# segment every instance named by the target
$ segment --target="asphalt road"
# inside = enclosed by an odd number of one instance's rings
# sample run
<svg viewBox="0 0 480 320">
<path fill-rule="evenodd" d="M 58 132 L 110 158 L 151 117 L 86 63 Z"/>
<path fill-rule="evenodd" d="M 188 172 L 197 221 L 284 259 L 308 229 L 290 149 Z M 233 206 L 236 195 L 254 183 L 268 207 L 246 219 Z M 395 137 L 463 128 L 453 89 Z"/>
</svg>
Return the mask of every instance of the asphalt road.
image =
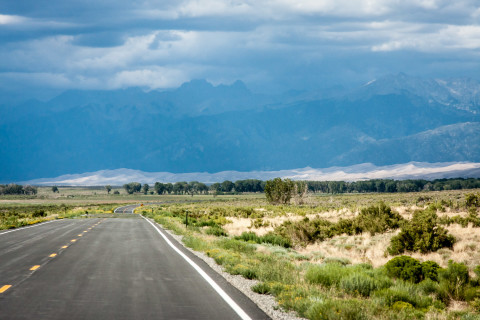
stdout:
<svg viewBox="0 0 480 320">
<path fill-rule="evenodd" d="M 0 319 L 198 319 L 269 319 L 266 315 L 251 301 L 212 270 L 201 260 L 180 246 L 163 231 L 141 217 L 135 218 L 83 219 L 55 221 L 13 231 L 0 231 Z M 174 249 L 168 242 L 173 242 Z"/>
</svg>

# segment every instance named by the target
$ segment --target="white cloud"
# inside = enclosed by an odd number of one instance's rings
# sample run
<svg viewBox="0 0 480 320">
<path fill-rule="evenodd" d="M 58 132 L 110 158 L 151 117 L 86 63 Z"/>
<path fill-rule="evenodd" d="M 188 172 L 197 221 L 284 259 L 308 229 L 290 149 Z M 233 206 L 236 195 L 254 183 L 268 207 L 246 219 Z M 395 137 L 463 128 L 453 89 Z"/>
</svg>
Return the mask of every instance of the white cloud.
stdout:
<svg viewBox="0 0 480 320">
<path fill-rule="evenodd" d="M 428 52 L 433 52 L 457 50 L 474 49 L 472 50 L 480 49 L 480 26 L 467 26 L 445 25 L 434 32 L 424 33 L 404 33 L 400 32 L 392 35 L 392 39 L 372 47 L 372 51 L 379 51 L 414 50 Z"/>
<path fill-rule="evenodd" d="M 19 24 L 23 22 L 29 20 L 24 17 L 15 15 L 4 15 L 0 14 L 0 25 L 4 25 Z"/>
<path fill-rule="evenodd" d="M 166 67 L 154 66 L 149 66 L 148 68 L 136 70 L 121 71 L 115 74 L 108 82 L 108 87 L 112 89 L 123 88 L 134 86 L 138 86 L 147 87 L 151 89 L 177 87 L 189 79 L 184 73 L 184 71 Z"/>
<path fill-rule="evenodd" d="M 349 72 L 363 74 L 366 69 L 375 70 L 369 77 L 391 72 L 378 67 L 377 61 L 367 59 L 371 52 L 385 52 L 418 51 L 434 55 L 451 52 L 472 53 L 480 48 L 480 26 L 476 20 L 480 15 L 477 0 L 405 0 L 401 1 L 385 0 L 194 0 L 167 1 L 161 0 L 145 0 L 140 2 L 115 2 L 115 9 L 105 10 L 105 15 L 85 15 L 97 5 L 90 4 L 79 6 L 78 17 L 63 16 L 64 12 L 52 10 L 40 18 L 17 12 L 13 15 L 0 15 L 0 69 L 21 73 L 62 75 L 68 82 L 50 82 L 62 86 L 111 88 L 137 85 L 157 88 L 193 78 L 207 78 L 212 81 L 243 79 L 258 79 L 254 82 L 291 81 L 308 77 L 305 73 L 323 71 L 320 67 L 324 61 L 336 62 L 339 66 L 352 66 Z M 95 41 L 81 41 L 102 33 L 108 36 L 111 32 L 118 41 L 108 41 L 101 37 L 93 37 Z M 362 62 L 355 57 L 363 53 Z M 9 37 L 10 29 L 16 33 Z M 333 67 L 325 66 L 331 72 Z"/>
</svg>

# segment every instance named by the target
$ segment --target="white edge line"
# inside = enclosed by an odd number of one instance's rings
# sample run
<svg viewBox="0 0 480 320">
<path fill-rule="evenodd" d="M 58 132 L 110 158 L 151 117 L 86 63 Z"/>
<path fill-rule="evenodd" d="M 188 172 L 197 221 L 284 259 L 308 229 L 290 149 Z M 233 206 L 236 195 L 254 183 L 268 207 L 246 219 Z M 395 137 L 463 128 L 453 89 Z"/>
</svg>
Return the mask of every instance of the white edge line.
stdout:
<svg viewBox="0 0 480 320">
<path fill-rule="evenodd" d="M 36 224 L 31 226 L 16 228 L 14 230 L 10 230 L 5 232 L 1 232 L 0 235 L 0 236 L 5 234 L 13 232 L 27 229 L 35 227 L 57 221 L 61 221 L 62 219 L 58 220 L 52 220 Z"/>
<path fill-rule="evenodd" d="M 194 262 L 187 256 L 176 247 L 151 221 L 147 219 L 142 215 L 142 218 L 151 224 L 164 239 L 170 247 L 171 247 L 183 258 L 204 278 L 207 282 L 223 299 L 240 317 L 241 319 L 246 320 L 252 320 L 238 304 L 236 304 L 230 296 L 208 275 Z"/>
</svg>

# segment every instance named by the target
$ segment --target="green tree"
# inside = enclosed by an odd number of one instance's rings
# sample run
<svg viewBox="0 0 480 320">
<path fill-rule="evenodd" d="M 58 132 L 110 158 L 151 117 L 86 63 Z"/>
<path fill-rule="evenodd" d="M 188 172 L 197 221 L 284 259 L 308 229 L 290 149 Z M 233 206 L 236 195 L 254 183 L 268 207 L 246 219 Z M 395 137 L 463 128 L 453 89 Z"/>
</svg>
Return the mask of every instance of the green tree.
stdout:
<svg viewBox="0 0 480 320">
<path fill-rule="evenodd" d="M 225 181 L 221 183 L 221 191 L 226 192 L 232 192 L 232 191 L 234 187 L 234 183 L 232 181 L 226 180 Z"/>
<path fill-rule="evenodd" d="M 156 182 L 154 186 L 154 189 L 156 193 L 160 195 L 164 193 L 166 190 L 166 185 L 162 183 L 158 182 Z"/>
<path fill-rule="evenodd" d="M 221 186 L 220 183 L 216 182 L 218 183 L 214 183 L 209 187 L 210 191 L 212 191 L 216 193 L 217 192 L 221 190 Z"/>
<path fill-rule="evenodd" d="M 295 189 L 295 185 L 293 181 L 289 179 L 282 180 L 281 178 L 275 178 L 275 179 L 267 181 L 265 187 L 265 194 L 267 199 L 270 203 L 279 204 L 285 204 L 289 203 Z"/>
<path fill-rule="evenodd" d="M 146 195 L 148 193 L 149 189 L 149 185 L 147 184 L 143 184 L 142 189 L 143 193 Z"/>
<path fill-rule="evenodd" d="M 142 187 L 142 186 L 140 183 L 136 182 L 132 182 L 130 183 L 122 185 L 128 194 L 132 194 L 135 192 L 140 192 Z"/>
<path fill-rule="evenodd" d="M 109 194 L 112 189 L 113 188 L 109 185 L 106 185 L 105 188 L 108 194 Z"/>
<path fill-rule="evenodd" d="M 52 186 L 52 192 L 55 193 L 59 193 L 58 187 L 56 186 Z"/>
</svg>

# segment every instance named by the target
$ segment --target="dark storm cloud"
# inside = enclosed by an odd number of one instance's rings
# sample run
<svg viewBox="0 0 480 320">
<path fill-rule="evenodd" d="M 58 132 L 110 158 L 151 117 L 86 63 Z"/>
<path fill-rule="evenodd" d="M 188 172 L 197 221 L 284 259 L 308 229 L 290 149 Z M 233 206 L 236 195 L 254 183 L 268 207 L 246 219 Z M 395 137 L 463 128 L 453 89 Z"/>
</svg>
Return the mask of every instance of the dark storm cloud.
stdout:
<svg viewBox="0 0 480 320">
<path fill-rule="evenodd" d="M 40 86 L 56 89 L 79 88 L 100 88 L 109 89 L 132 86 L 155 88 L 173 87 L 193 78 L 206 78 L 214 82 L 231 82 L 240 78 L 259 90 L 282 89 L 311 89 L 333 83 L 357 83 L 389 73 L 402 72 L 430 76 L 450 74 L 456 76 L 478 74 L 478 60 L 480 53 L 480 9 L 476 1 L 418 0 L 393 1 L 385 0 L 306 0 L 232 1 L 216 0 L 154 1 L 58 1 L 23 1 L 3 1 L 0 6 L 0 88 L 20 84 L 32 88 Z"/>
</svg>

